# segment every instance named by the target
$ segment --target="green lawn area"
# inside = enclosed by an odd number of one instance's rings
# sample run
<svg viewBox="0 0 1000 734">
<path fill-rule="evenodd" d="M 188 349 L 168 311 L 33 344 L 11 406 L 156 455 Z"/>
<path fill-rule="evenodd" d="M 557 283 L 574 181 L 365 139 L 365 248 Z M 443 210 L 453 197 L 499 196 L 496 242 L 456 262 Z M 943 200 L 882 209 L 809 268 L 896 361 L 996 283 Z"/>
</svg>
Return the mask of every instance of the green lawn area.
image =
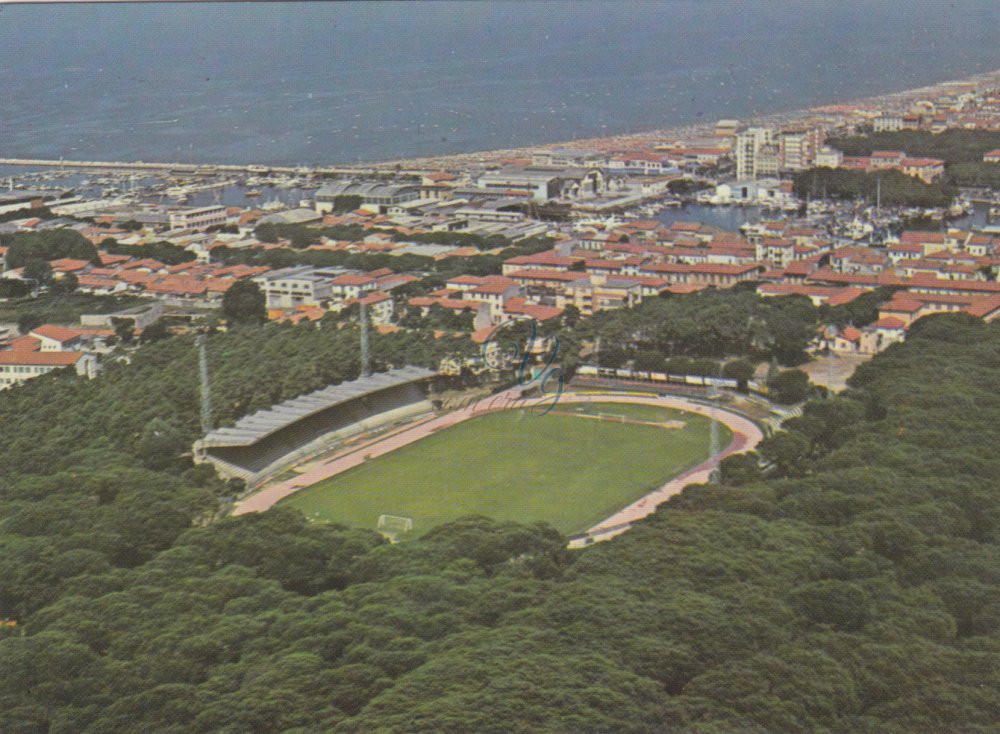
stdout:
<svg viewBox="0 0 1000 734">
<path fill-rule="evenodd" d="M 684 430 L 584 419 L 566 415 L 533 416 L 525 411 L 503 411 L 472 419 L 293 494 L 283 502 L 300 509 L 310 518 L 375 529 L 380 513 L 414 518 L 413 534 L 420 534 L 440 524 L 465 515 L 480 514 L 497 519 L 524 522 L 546 521 L 566 534 L 583 531 L 664 482 L 708 457 L 710 419 L 693 414 L 647 406 L 616 404 L 590 404 L 589 412 L 625 414 L 645 420 L 684 420 Z M 720 445 L 727 445 L 732 434 L 720 424 Z M 574 412 L 579 406 L 567 403 L 557 409 Z"/>
</svg>

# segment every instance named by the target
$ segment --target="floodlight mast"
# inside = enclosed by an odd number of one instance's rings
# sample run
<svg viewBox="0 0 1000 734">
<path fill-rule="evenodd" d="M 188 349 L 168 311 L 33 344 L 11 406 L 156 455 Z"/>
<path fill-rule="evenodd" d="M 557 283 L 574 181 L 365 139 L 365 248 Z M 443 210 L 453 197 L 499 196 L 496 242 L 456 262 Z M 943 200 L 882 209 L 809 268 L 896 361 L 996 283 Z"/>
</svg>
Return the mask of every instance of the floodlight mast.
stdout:
<svg viewBox="0 0 1000 734">
<path fill-rule="evenodd" d="M 360 347 L 361 371 L 361 376 L 366 377 L 370 376 L 370 366 L 369 343 L 367 309 L 363 298 L 360 302 Z"/>
<path fill-rule="evenodd" d="M 709 387 L 708 394 L 711 410 L 709 460 L 713 462 L 715 461 L 720 452 L 717 408 L 718 392 L 718 384 L 715 377 L 709 377 Z"/>
<path fill-rule="evenodd" d="M 211 400 L 205 334 L 199 334 L 196 338 L 196 344 L 198 352 L 201 406 L 201 426 L 203 433 L 207 435 L 213 429 Z"/>
<path fill-rule="evenodd" d="M 835 340 L 839 332 L 838 327 L 834 324 L 830 324 L 827 328 L 827 337 L 829 341 L 829 356 L 827 368 L 827 397 L 832 397 L 833 393 L 834 363 L 836 354 L 835 345 Z"/>
</svg>

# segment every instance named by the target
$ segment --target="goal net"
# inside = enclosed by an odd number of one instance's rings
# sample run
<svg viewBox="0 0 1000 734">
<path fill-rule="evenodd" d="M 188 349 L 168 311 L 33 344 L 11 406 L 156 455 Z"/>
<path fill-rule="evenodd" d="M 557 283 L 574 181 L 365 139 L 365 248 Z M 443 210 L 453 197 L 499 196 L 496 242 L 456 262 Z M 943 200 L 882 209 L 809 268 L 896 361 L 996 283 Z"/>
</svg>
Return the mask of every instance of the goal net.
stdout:
<svg viewBox="0 0 1000 734">
<path fill-rule="evenodd" d="M 406 533 L 412 530 L 413 526 L 413 521 L 410 517 L 381 514 L 378 519 L 377 526 L 377 531 L 392 542 L 396 542 Z"/>
</svg>

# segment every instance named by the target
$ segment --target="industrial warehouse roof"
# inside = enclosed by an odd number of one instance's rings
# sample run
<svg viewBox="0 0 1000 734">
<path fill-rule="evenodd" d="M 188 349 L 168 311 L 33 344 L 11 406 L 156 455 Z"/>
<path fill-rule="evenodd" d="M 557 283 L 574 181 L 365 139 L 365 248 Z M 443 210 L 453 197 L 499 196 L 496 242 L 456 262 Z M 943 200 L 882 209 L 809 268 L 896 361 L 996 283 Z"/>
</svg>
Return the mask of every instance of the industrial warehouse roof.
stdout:
<svg viewBox="0 0 1000 734">
<path fill-rule="evenodd" d="M 423 368 L 409 366 L 382 373 L 378 373 L 352 381 L 330 386 L 284 402 L 240 419 L 234 426 L 216 429 L 200 440 L 199 444 L 205 448 L 227 446 L 250 446 L 271 434 L 304 418 L 316 413 L 371 393 L 433 376 L 436 372 Z"/>
<path fill-rule="evenodd" d="M 410 185 L 389 184 L 382 182 L 358 182 L 350 180 L 345 180 L 327 183 L 317 191 L 316 196 L 317 201 L 331 200 L 338 195 L 359 195 L 366 199 L 378 197 L 391 197 L 408 192 L 417 192 L 417 187 Z"/>
</svg>

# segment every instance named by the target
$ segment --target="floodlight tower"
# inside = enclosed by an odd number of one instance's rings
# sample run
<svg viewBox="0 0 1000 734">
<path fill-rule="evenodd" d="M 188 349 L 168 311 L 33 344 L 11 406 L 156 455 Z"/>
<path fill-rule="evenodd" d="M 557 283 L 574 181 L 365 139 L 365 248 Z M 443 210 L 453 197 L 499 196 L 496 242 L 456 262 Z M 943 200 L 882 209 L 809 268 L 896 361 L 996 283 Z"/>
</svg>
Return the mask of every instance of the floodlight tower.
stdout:
<svg viewBox="0 0 1000 734">
<path fill-rule="evenodd" d="M 198 350 L 200 383 L 201 409 L 201 427 L 204 434 L 208 434 L 213 429 L 212 420 L 212 413 L 206 345 L 206 338 L 204 334 L 199 334 L 196 338 L 196 345 Z"/>
<path fill-rule="evenodd" d="M 826 330 L 827 337 L 830 345 L 828 348 L 829 352 L 829 358 L 827 368 L 827 397 L 833 397 L 833 392 L 834 366 L 836 353 L 834 346 L 834 341 L 838 334 L 838 327 L 834 324 L 829 324 Z"/>
<path fill-rule="evenodd" d="M 709 459 L 713 463 L 720 452 L 717 407 L 718 394 L 717 383 L 715 377 L 709 377 L 709 384 L 708 396 L 710 401 L 710 436 Z"/>
<path fill-rule="evenodd" d="M 370 364 L 369 345 L 368 322 L 366 305 L 362 297 L 360 300 L 360 316 L 359 314 L 361 332 L 360 338 L 361 377 L 368 377 L 370 374 Z"/>
</svg>

